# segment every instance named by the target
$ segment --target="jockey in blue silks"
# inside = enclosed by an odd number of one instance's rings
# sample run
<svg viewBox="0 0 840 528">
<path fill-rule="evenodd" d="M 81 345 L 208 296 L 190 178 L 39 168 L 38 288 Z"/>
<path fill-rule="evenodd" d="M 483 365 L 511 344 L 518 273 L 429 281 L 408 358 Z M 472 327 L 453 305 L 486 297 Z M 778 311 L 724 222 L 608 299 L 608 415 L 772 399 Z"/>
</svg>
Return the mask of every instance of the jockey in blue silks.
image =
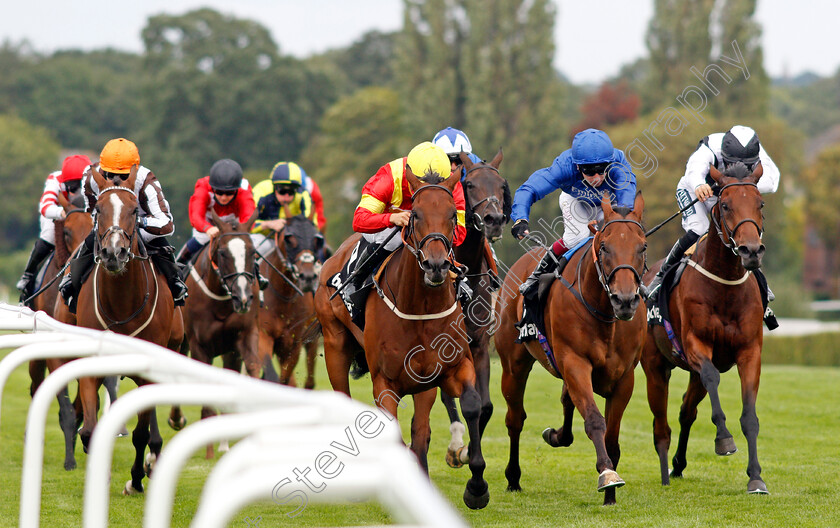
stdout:
<svg viewBox="0 0 840 528">
<path fill-rule="evenodd" d="M 452 171 L 451 175 L 459 175 L 462 184 L 466 177 L 466 171 L 462 164 L 459 156 L 460 152 L 464 152 L 473 163 L 481 163 L 482 161 L 478 156 L 472 153 L 471 142 L 464 132 L 451 127 L 447 127 L 436 134 L 433 138 L 432 143 L 442 148 L 449 159 Z"/>
<path fill-rule="evenodd" d="M 623 151 L 614 148 L 610 139 L 604 131 L 589 128 L 575 135 L 571 148 L 561 153 L 550 166 L 536 171 L 516 190 L 512 210 L 512 235 L 519 240 L 529 233 L 529 215 L 532 204 L 559 188 L 563 191 L 559 198 L 559 204 L 563 215 L 564 229 L 563 236 L 552 245 L 553 256 L 547 252 L 534 271 L 520 287 L 520 291 L 527 296 L 534 294 L 540 275 L 555 270 L 559 263 L 561 272 L 566 260 L 557 258 L 589 236 L 588 223 L 593 220 L 603 220 L 603 212 L 600 205 L 603 194 L 608 191 L 614 207 L 633 208 L 636 191 L 636 177 L 626 159 Z"/>
</svg>

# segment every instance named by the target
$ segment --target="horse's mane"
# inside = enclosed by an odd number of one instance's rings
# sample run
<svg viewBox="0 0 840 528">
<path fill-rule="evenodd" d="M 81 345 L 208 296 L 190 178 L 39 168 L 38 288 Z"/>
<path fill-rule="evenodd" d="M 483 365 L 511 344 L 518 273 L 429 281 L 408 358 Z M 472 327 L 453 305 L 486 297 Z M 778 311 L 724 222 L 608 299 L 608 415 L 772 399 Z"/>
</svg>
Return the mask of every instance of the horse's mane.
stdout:
<svg viewBox="0 0 840 528">
<path fill-rule="evenodd" d="M 743 163 L 739 161 L 726 167 L 721 173 L 725 176 L 738 179 L 739 181 L 751 175 L 752 171 Z"/>
<path fill-rule="evenodd" d="M 55 237 L 55 252 L 56 264 L 60 267 L 66 263 L 70 255 L 67 245 L 64 230 L 64 219 L 54 221 Z"/>
<path fill-rule="evenodd" d="M 446 178 L 436 172 L 427 171 L 422 177 L 419 177 L 420 180 L 427 184 L 437 185 L 442 183 Z"/>
</svg>

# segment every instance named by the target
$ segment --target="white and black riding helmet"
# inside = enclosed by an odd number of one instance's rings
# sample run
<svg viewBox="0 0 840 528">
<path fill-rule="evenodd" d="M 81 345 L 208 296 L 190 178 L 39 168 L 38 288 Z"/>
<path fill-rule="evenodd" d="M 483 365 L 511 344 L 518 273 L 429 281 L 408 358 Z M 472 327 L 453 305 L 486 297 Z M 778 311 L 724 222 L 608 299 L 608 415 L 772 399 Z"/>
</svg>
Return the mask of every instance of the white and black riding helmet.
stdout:
<svg viewBox="0 0 840 528">
<path fill-rule="evenodd" d="M 721 146 L 721 156 L 725 164 L 729 165 L 737 162 L 741 162 L 750 167 L 759 161 L 760 145 L 759 138 L 752 128 L 739 125 L 735 125 L 723 135 Z"/>
<path fill-rule="evenodd" d="M 243 177 L 243 173 L 240 165 L 235 161 L 231 159 L 220 159 L 213 164 L 209 173 L 209 184 L 212 189 L 220 191 L 234 191 L 240 188 Z"/>
</svg>

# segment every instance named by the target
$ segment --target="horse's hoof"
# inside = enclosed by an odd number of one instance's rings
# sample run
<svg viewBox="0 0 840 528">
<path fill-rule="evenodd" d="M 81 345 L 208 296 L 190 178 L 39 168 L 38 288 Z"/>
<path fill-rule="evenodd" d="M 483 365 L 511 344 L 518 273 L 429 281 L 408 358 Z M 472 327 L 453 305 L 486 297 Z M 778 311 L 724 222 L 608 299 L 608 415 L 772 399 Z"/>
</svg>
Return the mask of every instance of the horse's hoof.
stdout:
<svg viewBox="0 0 840 528">
<path fill-rule="evenodd" d="M 489 488 L 485 490 L 483 494 L 477 495 L 478 496 L 471 494 L 467 486 L 465 490 L 463 498 L 465 505 L 471 509 L 477 510 L 486 507 L 489 502 Z"/>
<path fill-rule="evenodd" d="M 573 437 L 571 433 L 569 433 L 568 438 L 564 438 L 563 429 L 559 430 L 559 431 L 552 428 L 547 428 L 542 432 L 542 436 L 545 442 L 552 447 L 567 447 L 571 445 L 573 441 Z"/>
<path fill-rule="evenodd" d="M 769 494 L 765 484 L 762 479 L 753 479 L 748 483 L 748 487 L 747 494 Z"/>
<path fill-rule="evenodd" d="M 673 478 L 682 478 L 683 476 L 682 471 L 678 471 L 675 469 L 670 472 L 670 477 Z"/>
<path fill-rule="evenodd" d="M 506 489 L 509 492 L 521 492 L 522 490 L 521 485 L 517 483 L 518 484 L 509 484 Z"/>
<path fill-rule="evenodd" d="M 150 478 L 154 467 L 156 463 L 156 455 L 152 453 L 148 453 L 145 458 L 144 468 L 145 474 Z"/>
<path fill-rule="evenodd" d="M 143 492 L 142 488 L 138 490 L 139 489 L 135 489 L 133 485 L 131 480 L 128 480 L 122 492 L 124 496 L 125 495 L 128 496 L 138 494 Z"/>
<path fill-rule="evenodd" d="M 467 447 L 463 445 L 456 450 L 448 449 L 445 458 L 447 465 L 452 468 L 459 468 L 463 467 L 466 462 L 468 462 L 468 451 Z"/>
<path fill-rule="evenodd" d="M 728 456 L 733 454 L 737 452 L 737 448 L 734 442 L 734 440 L 731 436 L 729 437 L 715 440 L 715 453 L 720 456 Z"/>
<path fill-rule="evenodd" d="M 64 469 L 67 471 L 71 471 L 76 469 L 76 462 L 77 461 L 73 460 L 72 461 L 68 461 L 64 463 Z"/>
<path fill-rule="evenodd" d="M 176 431 L 179 431 L 184 428 L 187 422 L 186 418 L 182 415 L 177 424 L 173 421 L 171 417 L 169 418 L 168 419 L 168 423 L 171 428 Z"/>
<path fill-rule="evenodd" d="M 606 468 L 599 476 L 597 489 L 600 493 L 609 488 L 616 488 L 625 485 L 625 481 L 614 471 Z"/>
</svg>

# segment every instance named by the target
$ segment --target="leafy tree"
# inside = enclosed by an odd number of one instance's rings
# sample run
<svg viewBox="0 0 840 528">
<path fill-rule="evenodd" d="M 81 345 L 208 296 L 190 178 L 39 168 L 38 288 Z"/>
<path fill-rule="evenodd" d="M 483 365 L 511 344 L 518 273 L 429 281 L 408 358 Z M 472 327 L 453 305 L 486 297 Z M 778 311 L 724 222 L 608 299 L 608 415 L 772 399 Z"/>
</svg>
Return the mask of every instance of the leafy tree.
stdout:
<svg viewBox="0 0 840 528">
<path fill-rule="evenodd" d="M 629 84 L 625 79 L 614 83 L 604 82 L 598 91 L 585 99 L 582 105 L 583 118 L 571 131 L 571 136 L 588 128 L 596 128 L 601 129 L 609 125 L 616 125 L 626 121 L 632 121 L 637 117 L 640 104 L 639 96 L 629 88 Z"/>
<path fill-rule="evenodd" d="M 840 143 L 825 149 L 818 156 L 815 162 L 802 172 L 802 181 L 805 187 L 806 205 L 806 210 L 811 223 L 816 229 L 823 241 L 830 246 L 836 246 L 837 236 L 840 229 L 840 209 L 837 205 L 840 201 Z"/>
<path fill-rule="evenodd" d="M 330 61 L 336 65 L 346 79 L 346 85 L 342 89 L 342 93 L 349 94 L 361 88 L 371 86 L 378 86 L 393 87 L 395 83 L 393 66 L 397 33 L 384 33 L 377 31 L 370 31 L 348 47 L 330 51 L 323 54 L 321 58 Z"/>
<path fill-rule="evenodd" d="M 38 234 L 38 203 L 44 183 L 48 174 L 57 168 L 60 147 L 47 129 L 31 125 L 16 116 L 0 115 L 0 158 L 4 161 L 0 166 L 0 186 L 4 193 L 3 213 L 0 217 L 0 251 L 5 252 L 23 247 Z"/>
</svg>

